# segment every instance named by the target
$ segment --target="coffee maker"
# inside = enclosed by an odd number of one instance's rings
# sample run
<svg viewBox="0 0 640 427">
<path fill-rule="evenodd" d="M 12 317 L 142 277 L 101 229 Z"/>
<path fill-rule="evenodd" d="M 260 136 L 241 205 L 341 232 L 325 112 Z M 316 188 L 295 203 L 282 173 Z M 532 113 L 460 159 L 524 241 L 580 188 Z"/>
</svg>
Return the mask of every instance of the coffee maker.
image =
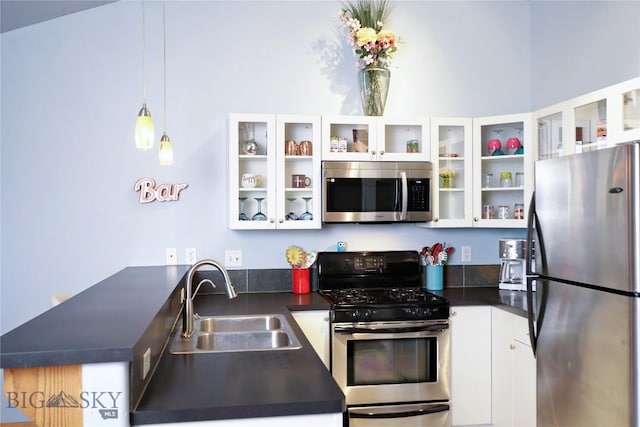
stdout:
<svg viewBox="0 0 640 427">
<path fill-rule="evenodd" d="M 525 276 L 526 268 L 526 240 L 522 239 L 508 239 L 499 239 L 499 256 L 501 260 L 499 279 L 499 289 L 510 290 L 526 291 L 526 280 Z"/>
</svg>

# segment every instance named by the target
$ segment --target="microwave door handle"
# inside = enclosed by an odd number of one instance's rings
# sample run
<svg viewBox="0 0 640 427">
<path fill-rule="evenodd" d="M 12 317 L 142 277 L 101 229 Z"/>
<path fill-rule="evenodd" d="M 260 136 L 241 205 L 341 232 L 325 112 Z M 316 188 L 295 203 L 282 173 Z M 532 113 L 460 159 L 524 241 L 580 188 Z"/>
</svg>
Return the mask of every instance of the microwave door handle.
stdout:
<svg viewBox="0 0 640 427">
<path fill-rule="evenodd" d="M 401 197 L 402 210 L 401 213 L 400 220 L 407 220 L 408 198 L 408 188 L 407 175 L 405 171 L 400 172 L 401 184 L 401 188 L 402 192 Z"/>
</svg>

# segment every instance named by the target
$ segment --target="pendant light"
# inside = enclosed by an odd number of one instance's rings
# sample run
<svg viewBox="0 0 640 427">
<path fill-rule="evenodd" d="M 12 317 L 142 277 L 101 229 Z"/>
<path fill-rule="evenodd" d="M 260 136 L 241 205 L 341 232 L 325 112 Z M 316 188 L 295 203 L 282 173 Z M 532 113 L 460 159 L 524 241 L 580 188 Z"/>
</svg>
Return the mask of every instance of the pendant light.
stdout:
<svg viewBox="0 0 640 427">
<path fill-rule="evenodd" d="M 152 147 L 155 136 L 154 135 L 154 124 L 149 110 L 146 105 L 146 63 L 145 59 L 146 53 L 145 22 L 145 2 L 142 0 L 142 48 L 143 94 L 143 105 L 138 114 L 138 115 L 135 127 L 135 137 L 136 147 L 140 149 L 146 150 Z"/>
<path fill-rule="evenodd" d="M 166 91 L 166 21 L 165 0 L 163 0 L 163 55 L 164 77 L 164 131 L 160 141 L 159 154 L 159 161 L 161 165 L 171 165 L 173 162 L 173 148 L 172 143 L 166 132 Z"/>
</svg>

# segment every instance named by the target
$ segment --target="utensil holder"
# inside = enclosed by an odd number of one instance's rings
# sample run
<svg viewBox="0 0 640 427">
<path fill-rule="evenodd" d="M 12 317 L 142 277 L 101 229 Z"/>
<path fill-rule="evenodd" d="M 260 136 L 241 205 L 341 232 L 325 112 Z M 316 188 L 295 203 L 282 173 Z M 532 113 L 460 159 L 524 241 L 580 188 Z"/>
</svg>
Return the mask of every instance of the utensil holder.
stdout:
<svg viewBox="0 0 640 427">
<path fill-rule="evenodd" d="M 427 290 L 431 290 L 438 291 L 443 290 L 443 274 L 444 266 L 440 265 L 427 265 L 426 268 L 426 278 L 425 276 L 426 288 Z"/>
<path fill-rule="evenodd" d="M 308 294 L 310 291 L 310 268 L 292 268 L 292 289 L 294 294 Z"/>
</svg>

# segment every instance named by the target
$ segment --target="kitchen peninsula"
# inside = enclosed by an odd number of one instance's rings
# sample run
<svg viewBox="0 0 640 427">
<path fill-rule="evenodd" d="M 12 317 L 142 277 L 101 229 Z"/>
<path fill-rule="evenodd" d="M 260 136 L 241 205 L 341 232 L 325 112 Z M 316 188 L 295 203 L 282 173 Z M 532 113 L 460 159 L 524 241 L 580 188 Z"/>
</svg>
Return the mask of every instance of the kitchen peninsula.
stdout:
<svg viewBox="0 0 640 427">
<path fill-rule="evenodd" d="M 302 345 L 300 350 L 180 355 L 169 354 L 165 347 L 181 307 L 179 299 L 188 266 L 157 267 L 128 267 L 2 336 L 1 366 L 5 376 L 5 396 L 15 391 L 24 375 L 44 375 L 46 389 L 34 391 L 71 394 L 75 390 L 79 395 L 80 408 L 33 408 L 28 401 L 13 400 L 12 404 L 33 419 L 45 416 L 46 411 L 75 411 L 80 425 L 134 425 L 239 418 L 253 419 L 266 417 L 276 421 L 288 416 L 313 426 L 313 419 L 340 421 L 345 406 L 343 394 L 293 318 L 291 310 L 328 310 L 328 303 L 316 293 L 296 295 L 289 292 L 241 293 L 234 301 L 220 295 L 200 294 L 195 301 L 195 310 L 203 315 L 279 313 L 285 315 Z M 453 305 L 510 305 L 509 309 L 523 316 L 520 293 L 499 291 L 495 288 L 451 288 L 442 292 Z M 93 401 L 85 398 L 98 391 L 114 393 L 114 406 L 104 400 Z M 55 382 L 55 373 L 65 376 L 63 382 Z"/>
</svg>

